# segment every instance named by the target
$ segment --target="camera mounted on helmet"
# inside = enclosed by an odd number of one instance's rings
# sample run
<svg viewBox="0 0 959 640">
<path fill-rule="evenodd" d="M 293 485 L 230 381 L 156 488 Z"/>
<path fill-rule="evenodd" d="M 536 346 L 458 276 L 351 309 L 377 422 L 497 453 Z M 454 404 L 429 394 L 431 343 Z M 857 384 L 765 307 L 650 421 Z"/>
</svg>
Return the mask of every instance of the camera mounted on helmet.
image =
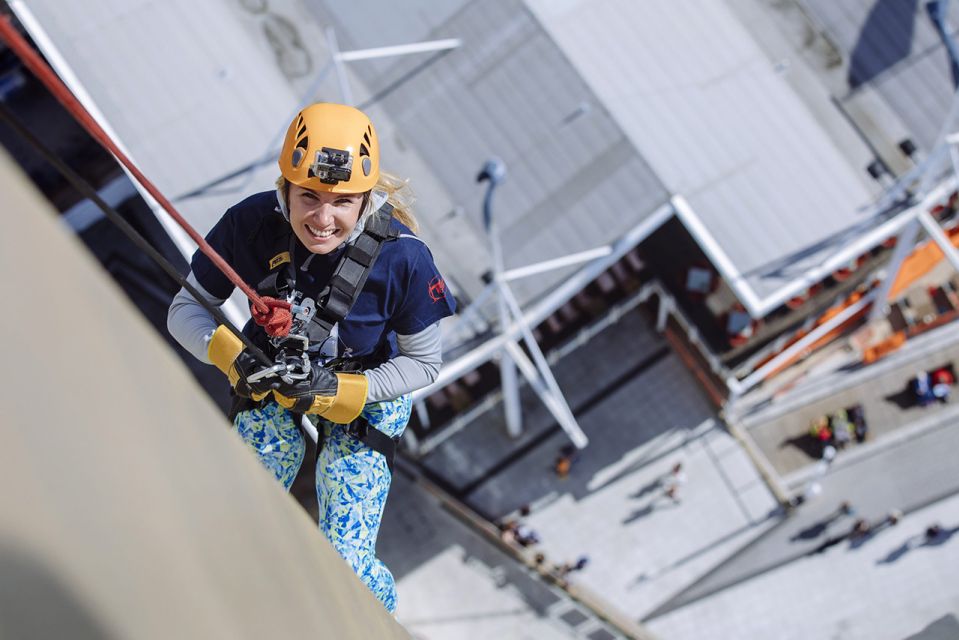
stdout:
<svg viewBox="0 0 959 640">
<path fill-rule="evenodd" d="M 334 184 L 347 181 L 351 179 L 353 158 L 349 151 L 327 147 L 322 147 L 315 155 L 315 159 L 309 170 L 309 177 L 316 177 L 325 184 Z"/>
</svg>

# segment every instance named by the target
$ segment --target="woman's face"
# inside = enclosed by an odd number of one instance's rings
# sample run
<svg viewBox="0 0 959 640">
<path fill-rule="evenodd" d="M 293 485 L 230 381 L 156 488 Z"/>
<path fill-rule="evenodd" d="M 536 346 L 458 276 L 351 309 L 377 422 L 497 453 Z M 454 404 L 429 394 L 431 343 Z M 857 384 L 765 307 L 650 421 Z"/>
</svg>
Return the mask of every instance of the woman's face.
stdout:
<svg viewBox="0 0 959 640">
<path fill-rule="evenodd" d="M 290 222 L 297 237 L 308 250 L 317 254 L 326 254 L 332 252 L 349 238 L 359 218 L 364 197 L 363 194 L 342 194 L 314 191 L 295 185 L 290 185 L 288 199 Z"/>
</svg>

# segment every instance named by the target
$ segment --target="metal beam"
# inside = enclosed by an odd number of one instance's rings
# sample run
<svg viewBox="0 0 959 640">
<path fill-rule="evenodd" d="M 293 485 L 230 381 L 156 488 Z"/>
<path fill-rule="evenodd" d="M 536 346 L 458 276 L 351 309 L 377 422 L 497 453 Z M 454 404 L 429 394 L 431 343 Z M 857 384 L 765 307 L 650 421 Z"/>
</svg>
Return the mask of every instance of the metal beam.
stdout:
<svg viewBox="0 0 959 640">
<path fill-rule="evenodd" d="M 876 291 L 876 301 L 870 313 L 870 321 L 876 321 L 886 316 L 889 311 L 888 298 L 903 263 L 915 246 L 920 229 L 919 221 L 913 218 L 902 230 L 897 237 L 897 243 L 892 256 L 884 269 L 882 280 Z"/>
<path fill-rule="evenodd" d="M 850 318 L 863 309 L 874 300 L 875 292 L 865 296 L 836 315 L 784 350 L 774 358 L 742 380 L 736 383 L 736 395 L 742 395 L 761 382 L 769 375 L 792 359 L 815 342 Z"/>
<path fill-rule="evenodd" d="M 602 273 L 673 216 L 673 209 L 670 203 L 666 202 L 612 245 L 612 252 L 607 256 L 590 262 L 554 289 L 545 297 L 522 315 L 523 323 L 532 328 L 547 318 Z M 520 323 L 514 322 L 500 334 L 453 361 L 444 365 L 434 383 L 413 393 L 414 400 L 428 396 L 488 361 L 510 340 L 515 340 L 523 332 Z"/>
<path fill-rule="evenodd" d="M 588 444 L 588 439 L 576 420 L 566 401 L 563 393 L 555 379 L 545 358 L 528 325 L 523 322 L 521 310 L 511 291 L 505 283 L 500 283 L 501 298 L 505 301 L 514 317 L 521 324 L 522 336 L 533 360 L 532 364 L 514 340 L 507 342 L 507 348 L 516 363 L 520 365 L 524 375 L 541 400 L 570 438 L 576 447 L 582 449 Z"/>
<path fill-rule="evenodd" d="M 342 52 L 337 52 L 335 56 L 339 61 L 348 62 L 393 56 L 453 49 L 460 47 L 463 42 L 459 39 L 445 39 L 409 44 L 365 49 Z"/>
<path fill-rule="evenodd" d="M 553 270 L 586 262 L 609 255 L 613 251 L 610 245 L 601 247 L 533 264 L 515 268 L 505 271 L 501 274 L 501 280 L 510 281 Z"/>
<path fill-rule="evenodd" d="M 959 252 L 937 222 L 928 211 L 924 210 L 917 215 L 919 222 L 943 252 L 946 258 L 957 272 L 959 272 Z"/>
<path fill-rule="evenodd" d="M 872 249 L 883 241 L 897 234 L 922 211 L 927 210 L 935 203 L 944 199 L 956 188 L 956 180 L 953 178 L 942 183 L 918 203 L 880 224 L 825 260 L 819 265 L 788 285 L 761 301 L 760 305 L 755 311 L 761 315 L 753 317 L 763 317 L 790 298 L 800 294 L 814 284 L 819 282 L 836 270 L 846 265 L 858 256 Z"/>
</svg>

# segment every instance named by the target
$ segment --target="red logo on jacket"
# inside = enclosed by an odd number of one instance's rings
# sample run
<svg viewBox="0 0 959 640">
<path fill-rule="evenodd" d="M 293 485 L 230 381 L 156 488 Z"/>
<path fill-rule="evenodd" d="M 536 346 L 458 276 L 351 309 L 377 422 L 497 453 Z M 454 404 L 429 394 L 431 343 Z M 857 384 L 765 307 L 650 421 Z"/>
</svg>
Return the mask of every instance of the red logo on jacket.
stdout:
<svg viewBox="0 0 959 640">
<path fill-rule="evenodd" d="M 430 297 L 434 303 L 444 299 L 445 298 L 446 286 L 444 281 L 441 276 L 437 275 L 429 282 L 428 291 Z"/>
</svg>

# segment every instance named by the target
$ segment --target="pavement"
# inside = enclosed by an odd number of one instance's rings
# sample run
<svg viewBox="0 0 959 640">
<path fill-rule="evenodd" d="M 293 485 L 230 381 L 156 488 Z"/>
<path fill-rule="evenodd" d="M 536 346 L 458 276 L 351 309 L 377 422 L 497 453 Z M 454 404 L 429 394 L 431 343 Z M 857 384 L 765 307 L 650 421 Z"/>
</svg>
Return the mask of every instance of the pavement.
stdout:
<svg viewBox="0 0 959 640">
<path fill-rule="evenodd" d="M 904 430 L 901 438 L 887 446 L 876 445 L 861 449 L 858 454 L 836 459 L 824 474 L 809 473 L 793 476 L 790 488 L 797 490 L 814 481 L 820 491 L 788 517 L 783 517 L 761 537 L 732 556 L 719 567 L 651 616 L 659 616 L 673 609 L 681 607 L 815 554 L 824 541 L 849 533 L 854 521 L 861 518 L 873 523 L 881 521 L 895 510 L 909 516 L 933 504 L 951 501 L 959 492 L 959 467 L 950 456 L 941 453 L 959 450 L 959 429 L 954 428 L 959 411 L 953 411 L 951 415 L 942 415 L 935 423 L 915 425 Z M 849 515 L 840 515 L 838 509 L 841 502 L 849 502 L 854 512 Z M 849 546 L 851 550 L 876 544 L 871 538 Z M 946 519 L 959 520 L 959 508 Z M 854 577 L 837 574 L 837 578 L 850 579 Z"/>
<path fill-rule="evenodd" d="M 397 474 L 385 514 L 378 544 L 378 555 L 389 567 L 397 581 L 398 597 L 397 619 L 416 638 L 422 640 L 467 640 L 472 638 L 543 639 L 587 638 L 591 640 L 611 640 L 625 637 L 572 599 L 563 590 L 548 584 L 447 509 L 443 502 L 408 475 L 402 472 Z"/>
<path fill-rule="evenodd" d="M 812 638 L 888 640 L 942 640 L 959 637 L 959 591 L 956 587 L 954 567 L 959 566 L 959 496 L 955 495 L 908 514 L 896 527 L 884 529 L 863 545 L 839 544 L 819 554 L 808 555 L 647 622 L 647 627 L 661 639 L 725 640 L 731 638 L 775 638 L 779 640 L 807 640 Z M 949 532 L 928 543 L 923 534 L 928 524 L 938 522 Z"/>
<path fill-rule="evenodd" d="M 421 461 L 431 478 L 439 480 L 452 495 L 492 521 L 513 516 L 523 504 L 532 507 L 526 522 L 543 540 L 537 548 L 554 564 L 589 556 L 588 568 L 571 576 L 571 581 L 594 594 L 616 612 L 635 620 L 648 614 L 774 524 L 775 500 L 740 445 L 727 432 L 694 378 L 637 309 L 556 365 L 553 370 L 591 444 L 576 460 L 568 477 L 560 480 L 551 470 L 558 451 L 568 441 L 536 399 L 524 391 L 526 433 L 516 444 L 504 436 L 499 406 L 450 439 Z M 676 463 L 682 464 L 686 478 L 675 503 L 665 496 L 665 478 Z"/>
<path fill-rule="evenodd" d="M 930 638 L 954 623 L 959 589 L 942 575 L 953 560 L 959 541 L 923 545 L 916 537 L 932 519 L 959 526 L 959 470 L 949 453 L 959 450 L 959 404 L 926 408 L 900 407 L 886 398 L 917 366 L 938 365 L 952 357 L 953 328 L 917 341 L 914 346 L 868 369 L 837 371 L 805 382 L 747 415 L 744 424 L 750 436 L 766 435 L 764 454 L 776 459 L 791 415 L 806 401 L 822 407 L 846 400 L 841 394 L 865 398 L 873 439 L 841 452 L 831 466 L 817 466 L 812 458 L 775 467 L 779 483 L 796 493 L 816 482 L 820 492 L 790 515 L 780 508 L 741 444 L 731 437 L 695 380 L 637 310 L 558 363 L 553 370 L 590 442 L 564 479 L 551 472 L 556 454 L 567 438 L 527 390 L 523 395 L 526 432 L 516 443 L 505 437 L 498 405 L 422 459 L 424 472 L 441 483 L 448 495 L 492 521 L 516 517 L 520 505 L 532 508 L 524 522 L 540 535 L 536 550 L 557 564 L 588 556 L 587 568 L 570 576 L 572 587 L 592 594 L 601 609 L 637 621 L 659 638 Z M 433 639 L 480 637 L 519 638 L 584 637 L 562 617 L 602 624 L 555 586 L 542 596 L 540 581 L 508 554 L 489 550 L 443 516 L 425 515 L 398 505 L 397 495 L 410 493 L 399 482 L 387 511 L 380 547 L 400 582 L 400 618 L 417 637 Z M 852 546 L 847 539 L 814 552 L 823 542 L 850 529 L 853 517 L 832 515 L 843 500 L 851 501 L 858 517 L 878 522 L 895 508 L 906 513 L 901 523 Z M 680 462 L 685 475 L 675 502 L 664 494 L 672 467 Z"/>
</svg>

